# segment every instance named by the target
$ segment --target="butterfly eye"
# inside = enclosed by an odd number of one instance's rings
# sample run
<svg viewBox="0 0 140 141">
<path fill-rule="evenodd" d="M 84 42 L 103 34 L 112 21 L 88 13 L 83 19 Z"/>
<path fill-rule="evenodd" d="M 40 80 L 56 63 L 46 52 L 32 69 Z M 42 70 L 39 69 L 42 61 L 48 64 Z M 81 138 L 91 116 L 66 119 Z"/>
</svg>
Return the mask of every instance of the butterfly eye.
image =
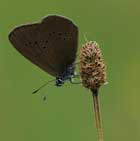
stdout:
<svg viewBox="0 0 140 141">
<path fill-rule="evenodd" d="M 47 46 L 42 47 L 45 49 L 46 47 Z"/>
</svg>

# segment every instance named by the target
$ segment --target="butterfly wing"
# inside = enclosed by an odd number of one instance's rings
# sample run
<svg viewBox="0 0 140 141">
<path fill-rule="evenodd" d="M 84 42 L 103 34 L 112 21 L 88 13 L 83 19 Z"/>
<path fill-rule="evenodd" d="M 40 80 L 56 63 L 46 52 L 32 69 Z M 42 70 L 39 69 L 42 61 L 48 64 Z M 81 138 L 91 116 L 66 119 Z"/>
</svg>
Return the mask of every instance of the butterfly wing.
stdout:
<svg viewBox="0 0 140 141">
<path fill-rule="evenodd" d="M 9 35 L 9 39 L 10 41 L 13 45 L 22 55 L 41 68 L 50 74 L 54 76 L 58 76 L 62 74 L 67 66 L 71 64 L 75 61 L 78 43 L 78 29 L 70 20 L 60 16 L 58 16 L 52 15 L 54 16 L 49 16 L 43 19 L 41 23 L 40 23 L 25 25 L 15 28 Z"/>
</svg>

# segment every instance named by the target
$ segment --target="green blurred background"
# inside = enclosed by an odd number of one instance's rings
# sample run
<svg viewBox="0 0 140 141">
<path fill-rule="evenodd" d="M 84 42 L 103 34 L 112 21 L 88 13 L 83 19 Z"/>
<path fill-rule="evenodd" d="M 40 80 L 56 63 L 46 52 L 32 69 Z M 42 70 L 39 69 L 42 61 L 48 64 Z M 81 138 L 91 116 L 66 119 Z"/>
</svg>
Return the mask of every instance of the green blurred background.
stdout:
<svg viewBox="0 0 140 141">
<path fill-rule="evenodd" d="M 139 65 L 140 44 L 139 40 L 140 32 L 140 2 L 137 0 L 129 1 L 131 0 L 88 0 L 84 1 L 78 0 L 41 0 L 37 1 L 33 0 L 26 0 L 22 1 L 18 0 L 0 0 L 0 78 L 1 82 L 0 87 L 0 140 L 3 141 L 81 141 L 96 141 L 96 132 L 94 118 L 92 98 L 88 90 L 87 90 L 80 85 L 72 85 L 68 83 L 61 88 L 58 88 L 52 85 L 45 88 L 37 95 L 32 95 L 31 92 L 47 81 L 52 79 L 52 77 L 44 72 L 24 58 L 12 47 L 7 38 L 9 32 L 17 25 L 41 20 L 41 18 L 49 14 L 57 14 L 69 17 L 79 26 L 80 31 L 79 48 L 85 41 L 83 35 L 84 32 L 89 40 L 95 40 L 100 44 L 103 54 L 104 59 L 107 65 L 107 77 L 109 84 L 100 88 L 100 99 L 103 122 L 105 141 L 140 141 L 140 94 L 139 96 L 140 88 L 139 81 L 140 63 Z M 42 102 L 42 94 L 47 94 L 47 102 Z"/>
</svg>

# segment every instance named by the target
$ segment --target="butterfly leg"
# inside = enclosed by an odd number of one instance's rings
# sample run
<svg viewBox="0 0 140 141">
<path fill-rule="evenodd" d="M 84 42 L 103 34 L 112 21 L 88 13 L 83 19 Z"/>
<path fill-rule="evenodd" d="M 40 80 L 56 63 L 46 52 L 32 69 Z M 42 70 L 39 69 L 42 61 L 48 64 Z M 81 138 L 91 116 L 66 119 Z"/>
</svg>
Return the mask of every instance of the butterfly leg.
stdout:
<svg viewBox="0 0 140 141">
<path fill-rule="evenodd" d="M 81 84 L 83 82 L 74 82 L 71 78 L 70 83 L 73 84 Z"/>
<path fill-rule="evenodd" d="M 76 82 L 72 79 L 75 78 L 80 78 L 81 75 L 80 74 L 76 74 L 73 76 L 72 77 L 70 80 L 70 83 L 73 84 L 81 84 L 83 82 Z"/>
</svg>

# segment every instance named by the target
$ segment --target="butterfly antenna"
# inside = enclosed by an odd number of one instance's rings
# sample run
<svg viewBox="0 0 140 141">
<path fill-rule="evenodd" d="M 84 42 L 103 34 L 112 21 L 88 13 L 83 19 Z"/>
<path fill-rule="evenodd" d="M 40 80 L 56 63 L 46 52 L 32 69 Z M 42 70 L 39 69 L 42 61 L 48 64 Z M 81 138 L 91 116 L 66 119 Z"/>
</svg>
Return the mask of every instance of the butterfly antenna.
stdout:
<svg viewBox="0 0 140 141">
<path fill-rule="evenodd" d="M 55 79 L 54 79 L 52 80 L 51 80 L 47 82 L 34 91 L 33 90 L 32 94 L 35 94 L 44 87 L 50 83 L 55 81 Z"/>
<path fill-rule="evenodd" d="M 88 40 L 86 35 L 84 35 L 86 34 L 82 32 L 85 42 L 89 42 L 89 40 Z M 80 56 L 80 52 L 78 52 L 76 56 L 77 57 L 78 56 L 79 57 Z"/>
<path fill-rule="evenodd" d="M 87 43 L 88 41 L 87 36 L 83 33 L 84 39 Z"/>
</svg>

